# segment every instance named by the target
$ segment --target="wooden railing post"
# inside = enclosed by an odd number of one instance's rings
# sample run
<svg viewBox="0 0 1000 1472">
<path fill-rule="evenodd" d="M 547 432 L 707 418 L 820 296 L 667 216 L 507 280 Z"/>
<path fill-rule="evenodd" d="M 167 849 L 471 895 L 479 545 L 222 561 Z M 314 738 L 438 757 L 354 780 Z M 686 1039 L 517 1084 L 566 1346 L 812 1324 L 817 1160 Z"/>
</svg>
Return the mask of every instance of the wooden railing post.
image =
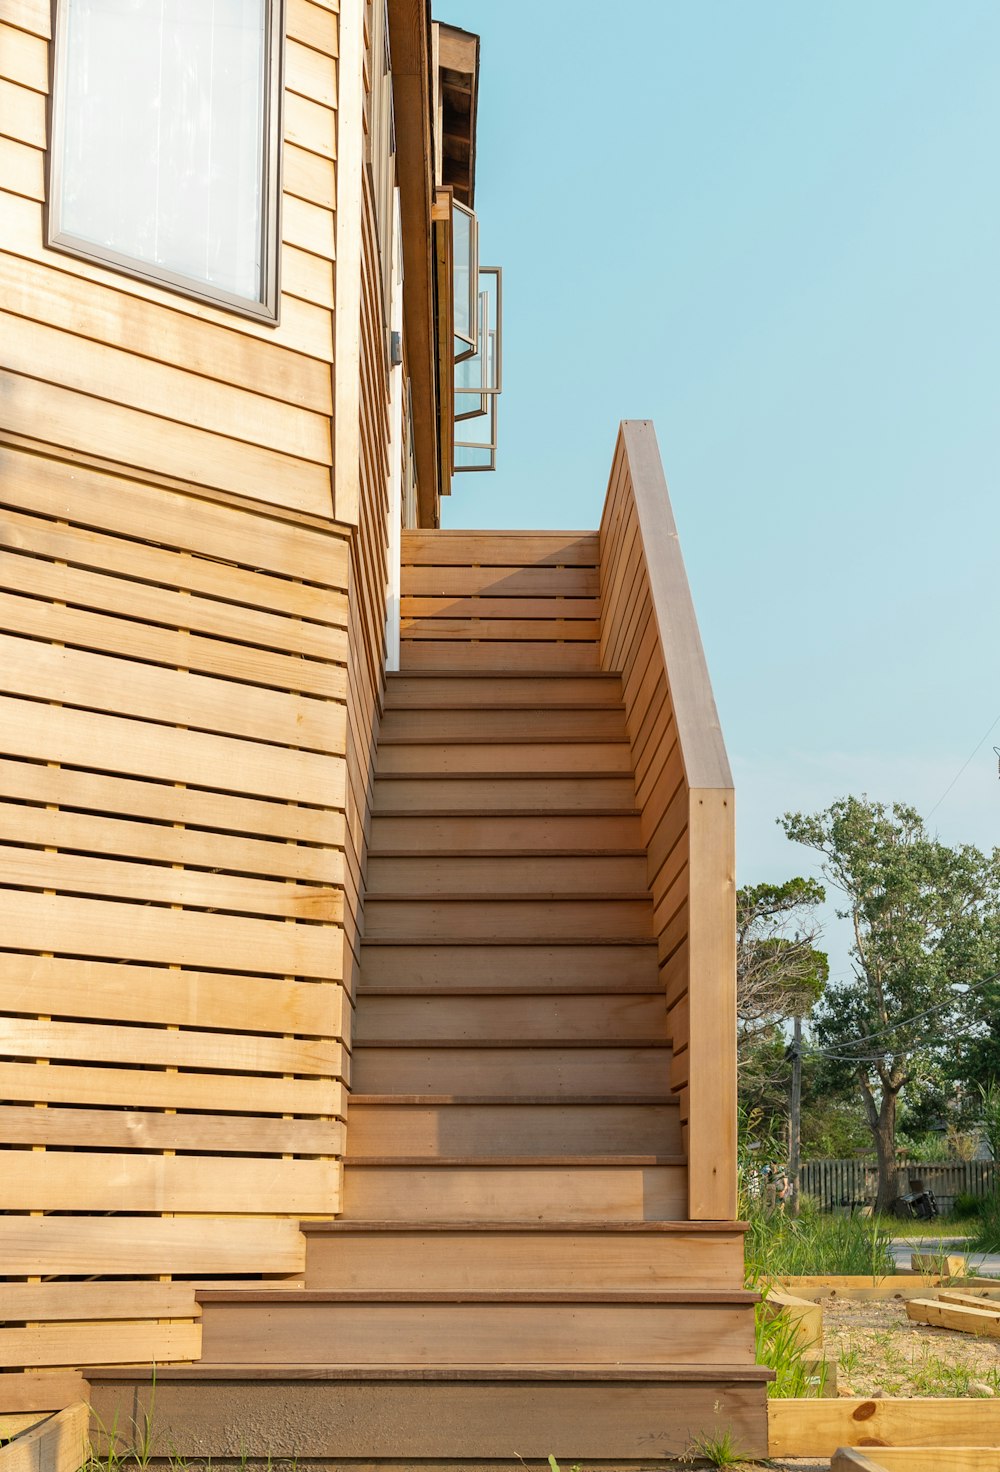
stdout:
<svg viewBox="0 0 1000 1472">
<path fill-rule="evenodd" d="M 602 665 L 621 674 L 653 901 L 661 971 L 673 1038 L 672 1087 L 679 1098 L 689 1163 L 689 1218 L 732 1221 L 736 1212 L 735 871 L 733 786 L 652 422 L 625 421 L 620 430 L 601 527 Z"/>
</svg>

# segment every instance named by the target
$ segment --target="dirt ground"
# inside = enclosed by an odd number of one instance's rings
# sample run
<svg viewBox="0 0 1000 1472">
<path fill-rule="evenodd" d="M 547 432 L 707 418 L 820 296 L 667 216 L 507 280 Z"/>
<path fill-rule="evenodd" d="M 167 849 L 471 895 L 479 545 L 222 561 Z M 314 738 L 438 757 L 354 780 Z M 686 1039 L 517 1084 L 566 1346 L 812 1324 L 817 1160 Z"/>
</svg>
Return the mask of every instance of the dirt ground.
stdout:
<svg viewBox="0 0 1000 1472">
<path fill-rule="evenodd" d="M 889 1396 L 950 1396 L 992 1397 L 1000 1394 L 1000 1340 L 974 1337 L 965 1333 L 917 1324 L 906 1318 L 905 1303 L 897 1299 L 860 1302 L 837 1298 L 822 1300 L 826 1352 L 838 1364 L 838 1394 L 848 1397 Z"/>
<path fill-rule="evenodd" d="M 975 1338 L 960 1332 L 916 1324 L 907 1318 L 903 1300 L 852 1301 L 838 1297 L 822 1300 L 826 1355 L 838 1364 L 838 1394 L 846 1398 L 888 1396 L 935 1396 L 983 1398 L 1000 1395 L 1000 1340 Z M 828 1459 L 782 1459 L 763 1463 L 743 1464 L 746 1470 L 767 1468 L 774 1472 L 828 1472 Z"/>
</svg>

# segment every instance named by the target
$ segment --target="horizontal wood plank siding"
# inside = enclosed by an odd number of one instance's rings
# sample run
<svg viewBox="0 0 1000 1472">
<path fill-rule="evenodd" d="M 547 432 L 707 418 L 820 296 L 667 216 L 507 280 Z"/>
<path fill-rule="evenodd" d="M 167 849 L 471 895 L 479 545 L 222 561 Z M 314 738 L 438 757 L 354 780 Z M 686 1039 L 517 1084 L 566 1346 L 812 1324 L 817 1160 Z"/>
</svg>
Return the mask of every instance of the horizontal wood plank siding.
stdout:
<svg viewBox="0 0 1000 1472">
<path fill-rule="evenodd" d="M 385 642 L 388 565 L 389 384 L 382 302 L 381 271 L 371 189 L 365 176 L 362 244 L 361 402 L 358 525 L 352 539 L 348 695 L 345 975 L 352 978 L 357 972 L 364 929 L 364 893 L 376 754 L 385 688 Z"/>
<path fill-rule="evenodd" d="M 3 426 L 18 435 L 39 436 L 61 450 L 105 458 L 139 472 L 168 475 L 193 484 L 323 516 L 331 515 L 332 405 L 338 14 L 313 0 L 290 0 L 286 15 L 283 184 L 280 323 L 252 321 L 44 246 L 43 210 L 47 185 L 46 112 L 49 72 L 49 7 L 29 0 L 5 0 L 0 11 L 0 251 Z"/>
<path fill-rule="evenodd" d="M 505 671 L 545 669 L 562 672 L 597 670 L 600 628 L 599 541 L 596 533 L 444 532 L 405 531 L 402 538 L 403 594 L 401 601 L 401 669 L 467 669 Z"/>
<path fill-rule="evenodd" d="M 23 1283 L 0 1286 L 0 1366 L 26 1367 L 196 1357 L 200 1338 L 192 1280 L 297 1272 L 304 1258 L 297 1217 L 338 1211 L 349 1059 L 343 985 L 350 542 L 333 523 L 308 525 L 267 509 L 223 504 L 6 444 L 0 451 L 0 963 L 0 1179 L 0 1263 Z M 156 1275 L 160 1286 L 114 1284 L 129 1274 Z M 33 1278 L 51 1279 L 29 1312 Z M 60 1276 L 93 1275 L 92 1283 L 60 1283 Z"/>
<path fill-rule="evenodd" d="M 654 925 L 673 1048 L 671 1068 L 672 1088 L 680 1103 L 682 1133 L 689 1159 L 689 1216 L 693 1219 L 732 1219 L 736 1216 L 735 1103 L 735 922 L 733 790 L 652 424 L 637 420 L 623 424 L 617 444 L 600 531 L 601 667 L 621 674 L 649 881 L 654 901 Z"/>
</svg>

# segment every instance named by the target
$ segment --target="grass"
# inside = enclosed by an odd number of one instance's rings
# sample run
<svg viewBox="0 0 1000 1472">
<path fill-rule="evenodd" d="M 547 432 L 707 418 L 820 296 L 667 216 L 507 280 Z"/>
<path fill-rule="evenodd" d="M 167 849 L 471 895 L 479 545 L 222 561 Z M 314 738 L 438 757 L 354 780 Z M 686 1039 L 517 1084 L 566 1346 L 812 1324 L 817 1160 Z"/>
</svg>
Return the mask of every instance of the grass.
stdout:
<svg viewBox="0 0 1000 1472">
<path fill-rule="evenodd" d="M 737 1449 L 731 1431 L 727 1430 L 716 1436 L 696 1438 L 685 1460 L 700 1459 L 717 1468 L 734 1468 L 745 1463 L 745 1454 Z"/>
<path fill-rule="evenodd" d="M 853 1275 L 886 1276 L 897 1271 L 890 1249 L 893 1233 L 879 1220 L 854 1216 L 823 1215 L 806 1202 L 799 1218 L 793 1218 L 778 1210 L 751 1205 L 747 1213 L 749 1228 L 745 1243 L 747 1280 L 751 1287 L 774 1277 L 805 1275 Z"/>
<path fill-rule="evenodd" d="M 981 1199 L 978 1216 L 966 1224 L 973 1235 L 969 1245 L 974 1250 L 984 1252 L 1000 1252 L 1000 1196 L 992 1195 Z"/>
</svg>

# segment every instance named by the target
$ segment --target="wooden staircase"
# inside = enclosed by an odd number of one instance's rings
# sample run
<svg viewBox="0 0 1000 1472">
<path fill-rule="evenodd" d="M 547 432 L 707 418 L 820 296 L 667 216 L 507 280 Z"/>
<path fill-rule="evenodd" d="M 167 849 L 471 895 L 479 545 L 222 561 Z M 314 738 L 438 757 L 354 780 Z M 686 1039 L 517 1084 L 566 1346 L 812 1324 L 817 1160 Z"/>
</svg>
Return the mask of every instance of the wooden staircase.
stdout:
<svg viewBox="0 0 1000 1472">
<path fill-rule="evenodd" d="M 431 533 L 404 538 L 402 671 L 388 676 L 374 790 L 341 1218 L 302 1223 L 307 1242 L 304 1288 L 205 1290 L 201 1363 L 158 1371 L 154 1437 L 183 1457 L 295 1457 L 299 1463 L 449 1466 L 559 1460 L 623 1466 L 687 1454 L 701 1437 L 728 1431 L 744 1454 L 766 1455 L 765 1372 L 754 1366 L 754 1296 L 743 1289 L 741 1223 L 688 1218 L 688 1166 L 679 1090 L 671 1082 L 671 1036 L 621 677 L 601 670 L 598 536 Z M 132 1371 L 93 1374 L 93 1400 L 103 1419 L 135 1417 L 149 1390 Z"/>
</svg>

